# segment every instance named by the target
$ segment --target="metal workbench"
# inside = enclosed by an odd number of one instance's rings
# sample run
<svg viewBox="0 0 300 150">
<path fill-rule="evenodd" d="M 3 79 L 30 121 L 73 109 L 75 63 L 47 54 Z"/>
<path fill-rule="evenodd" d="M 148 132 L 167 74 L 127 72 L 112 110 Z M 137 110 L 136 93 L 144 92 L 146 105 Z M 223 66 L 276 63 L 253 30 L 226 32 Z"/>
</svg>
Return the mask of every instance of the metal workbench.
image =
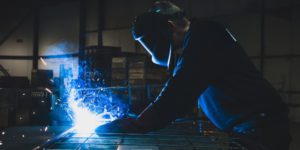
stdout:
<svg viewBox="0 0 300 150">
<path fill-rule="evenodd" d="M 204 123 L 205 129 L 200 132 L 199 133 L 198 122 L 192 121 L 194 122 L 186 122 L 174 123 L 164 129 L 150 133 L 146 134 L 116 134 L 106 133 L 99 135 L 92 133 L 77 133 L 75 129 L 70 129 L 64 133 L 52 139 L 48 142 L 35 148 L 38 149 L 82 149 L 90 149 L 113 150 L 247 150 L 243 147 L 234 141 L 236 140 L 227 134 L 222 132 L 217 131 L 212 125 L 207 122 L 202 122 L 202 127 Z"/>
</svg>

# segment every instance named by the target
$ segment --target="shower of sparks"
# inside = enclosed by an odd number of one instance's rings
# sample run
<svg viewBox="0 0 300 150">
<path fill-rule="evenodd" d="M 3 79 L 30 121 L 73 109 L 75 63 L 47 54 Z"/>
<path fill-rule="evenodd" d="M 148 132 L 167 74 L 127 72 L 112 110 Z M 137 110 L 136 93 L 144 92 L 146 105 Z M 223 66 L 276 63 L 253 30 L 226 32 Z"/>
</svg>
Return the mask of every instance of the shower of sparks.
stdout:
<svg viewBox="0 0 300 150">
<path fill-rule="evenodd" d="M 88 132 L 93 132 L 97 126 L 99 126 L 117 119 L 117 116 L 113 115 L 113 113 L 112 112 L 108 112 L 106 106 L 97 106 L 96 105 L 92 103 L 86 105 L 84 102 L 88 98 L 84 97 L 78 97 L 78 93 L 75 89 L 71 89 L 70 95 L 68 101 L 70 109 L 72 112 L 72 117 L 74 124 L 75 129 L 79 132 L 81 133 Z M 97 111 L 97 107 L 98 107 L 98 109 L 104 108 L 101 112 Z M 100 98 L 98 97 L 94 96 L 96 97 L 94 98 Z M 91 100 L 94 101 L 95 103 L 95 100 Z"/>
<path fill-rule="evenodd" d="M 66 97 L 67 105 L 66 110 L 69 116 L 73 123 L 74 129 L 79 133 L 89 133 L 93 132 L 99 126 L 112 121 L 125 115 L 127 108 L 110 90 L 109 88 L 105 88 L 100 82 L 95 82 L 93 79 L 92 82 L 80 79 L 79 79 L 74 84 L 68 75 L 64 82 L 64 87 L 66 88 L 66 92 L 67 98 Z"/>
<path fill-rule="evenodd" d="M 99 126 L 112 121 L 125 115 L 127 110 L 127 106 L 123 103 L 120 100 L 117 96 L 113 94 L 109 88 L 105 87 L 103 80 L 100 80 L 101 76 L 101 73 L 95 70 L 92 75 L 87 78 L 83 76 L 87 73 L 83 69 L 89 68 L 88 65 L 82 65 L 80 70 L 78 79 L 74 79 L 72 74 L 70 72 L 64 71 L 62 82 L 65 90 L 66 99 L 58 99 L 56 100 L 62 103 L 67 102 L 65 109 L 71 121 L 72 119 L 74 129 L 79 133 L 90 132 L 88 133 L 94 132 L 95 128 Z"/>
<path fill-rule="evenodd" d="M 50 69 L 56 70 L 54 69 L 57 68 L 57 64 L 59 64 L 59 82 L 54 82 L 53 78 L 50 82 L 60 84 L 55 86 L 60 87 L 58 99 L 54 103 L 52 112 L 55 112 L 56 108 L 62 108 L 66 112 L 68 119 L 72 121 L 73 129 L 75 129 L 79 132 L 93 132 L 96 127 L 112 121 L 125 116 L 128 110 L 128 106 L 123 102 L 106 87 L 103 77 L 102 73 L 98 70 L 94 70 L 89 67 L 89 62 L 81 61 L 78 64 L 74 63 L 77 59 L 69 58 L 65 59 L 63 58 L 59 60 L 55 63 L 47 62 L 41 57 L 40 58 L 41 62 Z M 46 54 L 66 54 L 69 50 L 74 48 L 72 43 L 66 42 L 60 42 L 62 43 L 57 43 L 49 47 Z M 52 92 L 50 89 L 46 88 L 45 90 L 54 96 L 56 96 L 56 91 Z M 45 100 L 40 102 L 45 103 Z"/>
</svg>

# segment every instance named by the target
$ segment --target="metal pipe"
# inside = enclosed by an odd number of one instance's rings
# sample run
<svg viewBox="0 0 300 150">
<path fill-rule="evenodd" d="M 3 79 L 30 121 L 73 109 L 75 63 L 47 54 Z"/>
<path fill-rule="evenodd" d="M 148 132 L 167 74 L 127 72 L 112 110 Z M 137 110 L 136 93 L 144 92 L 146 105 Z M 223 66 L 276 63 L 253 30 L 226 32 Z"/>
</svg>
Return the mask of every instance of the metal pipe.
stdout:
<svg viewBox="0 0 300 150">
<path fill-rule="evenodd" d="M 86 3 L 88 3 L 84 0 L 80 0 L 79 17 L 79 61 L 81 64 L 81 60 L 82 61 L 84 57 L 85 45 L 85 38 L 86 22 Z"/>
<path fill-rule="evenodd" d="M 98 46 L 101 47 L 103 46 L 103 40 L 102 33 L 104 29 L 105 12 L 105 7 L 106 1 L 104 0 L 98 0 Z"/>
<path fill-rule="evenodd" d="M 260 60 L 260 70 L 262 73 L 263 75 L 264 73 L 264 68 L 265 52 L 265 0 L 261 0 L 261 45 Z"/>
<path fill-rule="evenodd" d="M 38 2 L 34 2 L 33 13 L 33 68 L 31 69 L 38 69 L 38 63 L 39 47 L 39 9 L 36 3 Z"/>
</svg>

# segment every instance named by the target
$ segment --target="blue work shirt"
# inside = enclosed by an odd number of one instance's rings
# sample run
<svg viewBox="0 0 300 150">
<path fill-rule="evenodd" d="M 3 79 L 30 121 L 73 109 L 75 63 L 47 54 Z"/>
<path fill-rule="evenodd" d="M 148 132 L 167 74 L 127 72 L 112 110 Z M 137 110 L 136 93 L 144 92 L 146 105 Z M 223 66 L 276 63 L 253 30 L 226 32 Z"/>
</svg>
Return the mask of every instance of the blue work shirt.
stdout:
<svg viewBox="0 0 300 150">
<path fill-rule="evenodd" d="M 193 20 L 189 30 L 186 34 L 182 49 L 184 50 L 178 60 L 172 76 L 167 82 L 157 99 L 144 110 L 137 119 L 139 123 L 146 131 L 160 128 L 172 121 L 188 112 L 193 108 L 196 101 L 198 100 L 200 106 L 205 114 L 212 123 L 221 130 L 242 132 L 254 126 L 260 119 L 255 119 L 261 115 L 275 116 L 279 115 L 287 117 L 288 108 L 282 101 L 278 93 L 257 69 L 233 35 L 223 25 L 210 21 L 201 21 Z"/>
</svg>

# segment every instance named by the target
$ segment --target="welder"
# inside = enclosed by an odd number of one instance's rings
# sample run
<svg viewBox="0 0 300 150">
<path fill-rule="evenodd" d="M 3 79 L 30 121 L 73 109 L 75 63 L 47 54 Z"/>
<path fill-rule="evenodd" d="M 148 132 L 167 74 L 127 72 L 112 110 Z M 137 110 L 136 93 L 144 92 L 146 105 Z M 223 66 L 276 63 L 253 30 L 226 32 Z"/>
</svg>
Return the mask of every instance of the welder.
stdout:
<svg viewBox="0 0 300 150">
<path fill-rule="evenodd" d="M 191 110 L 197 100 L 204 113 L 213 124 L 219 129 L 223 131 L 233 133 L 239 138 L 239 142 L 250 150 L 288 150 L 290 139 L 288 124 L 288 109 L 275 89 L 261 74 L 244 51 L 240 44 L 228 28 L 221 24 L 213 21 L 193 19 L 189 20 L 182 9 L 170 2 L 162 1 L 155 3 L 149 11 L 138 16 L 133 23 L 132 32 L 134 39 L 140 43 L 147 51 L 151 55 L 153 63 L 167 68 L 172 71 L 172 75 L 165 85 L 158 97 L 136 118 L 127 118 L 117 120 L 97 128 L 95 132 L 110 132 L 143 133 L 163 128 L 177 118 L 181 117 Z M 182 49 L 182 52 L 176 61 L 174 56 L 178 49 Z M 172 62 L 176 62 L 174 66 Z"/>
</svg>

